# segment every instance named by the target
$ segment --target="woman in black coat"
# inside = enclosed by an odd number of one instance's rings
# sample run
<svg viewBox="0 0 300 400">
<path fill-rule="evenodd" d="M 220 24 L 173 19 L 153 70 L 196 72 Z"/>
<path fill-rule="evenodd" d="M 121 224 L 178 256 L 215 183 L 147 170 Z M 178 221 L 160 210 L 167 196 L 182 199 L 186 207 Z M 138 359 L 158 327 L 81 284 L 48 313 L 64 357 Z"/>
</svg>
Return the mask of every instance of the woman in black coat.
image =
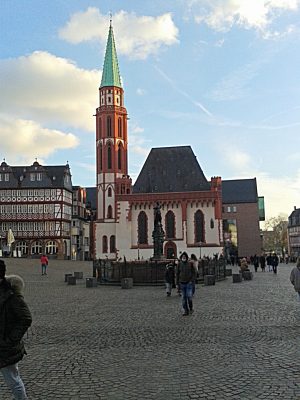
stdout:
<svg viewBox="0 0 300 400">
<path fill-rule="evenodd" d="M 25 388 L 18 370 L 18 363 L 26 353 L 22 338 L 32 323 L 32 317 L 27 305 L 24 300 L 22 293 L 24 287 L 24 283 L 21 277 L 13 275 L 5 277 L 5 263 L 0 259 L 0 369 L 7 384 L 11 390 L 15 398 L 20 399 L 27 399 Z"/>
</svg>

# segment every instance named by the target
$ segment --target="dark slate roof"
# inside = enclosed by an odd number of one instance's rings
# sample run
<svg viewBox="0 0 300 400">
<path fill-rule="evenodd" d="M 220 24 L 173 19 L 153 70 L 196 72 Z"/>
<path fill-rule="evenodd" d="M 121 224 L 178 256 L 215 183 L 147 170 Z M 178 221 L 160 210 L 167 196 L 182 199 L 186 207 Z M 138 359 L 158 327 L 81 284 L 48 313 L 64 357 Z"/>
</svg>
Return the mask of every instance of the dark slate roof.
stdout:
<svg viewBox="0 0 300 400">
<path fill-rule="evenodd" d="M 87 206 L 89 202 L 90 205 L 92 210 L 96 210 L 97 208 L 97 191 L 96 187 L 87 187 L 86 190 L 86 202 Z"/>
<path fill-rule="evenodd" d="M 222 180 L 222 200 L 223 204 L 236 203 L 256 203 L 258 200 L 257 187 L 256 178 L 251 179 L 226 180 Z"/>
<path fill-rule="evenodd" d="M 290 215 L 288 219 L 289 223 L 288 224 L 289 227 L 294 226 L 299 226 L 300 224 L 300 209 L 294 208 L 293 212 Z"/>
<path fill-rule="evenodd" d="M 41 188 L 64 188 L 68 189 L 72 191 L 72 186 L 70 169 L 68 164 L 64 165 L 54 166 L 43 166 L 36 161 L 30 166 L 10 166 L 3 162 L 0 167 L 0 173 L 9 173 L 9 181 L 0 180 L 0 189 L 4 189 Z M 39 172 L 43 173 L 41 181 L 30 181 L 30 172 Z M 67 175 L 70 179 L 66 180 Z"/>
<path fill-rule="evenodd" d="M 155 192 L 159 193 L 172 192 L 205 191 L 210 190 L 210 185 L 205 177 L 203 172 L 190 146 L 180 146 L 176 147 L 172 147 L 152 148 L 138 177 L 133 187 L 133 193 L 150 193 Z"/>
</svg>

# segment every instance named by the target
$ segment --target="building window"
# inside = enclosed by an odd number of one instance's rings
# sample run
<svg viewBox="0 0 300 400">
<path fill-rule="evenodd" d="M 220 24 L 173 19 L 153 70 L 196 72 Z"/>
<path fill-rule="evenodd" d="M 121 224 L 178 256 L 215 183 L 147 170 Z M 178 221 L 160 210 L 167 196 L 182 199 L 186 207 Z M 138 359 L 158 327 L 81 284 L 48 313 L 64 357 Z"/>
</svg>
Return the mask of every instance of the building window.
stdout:
<svg viewBox="0 0 300 400">
<path fill-rule="evenodd" d="M 112 197 L 112 190 L 110 186 L 108 189 L 108 197 Z"/>
<path fill-rule="evenodd" d="M 110 169 L 112 168 L 112 152 L 110 144 L 107 149 L 107 168 Z"/>
<path fill-rule="evenodd" d="M 111 137 L 112 135 L 112 129 L 111 118 L 109 115 L 107 118 L 107 137 Z"/>
<path fill-rule="evenodd" d="M 23 255 L 27 255 L 28 253 L 28 245 L 25 241 L 21 241 L 17 243 L 15 248 L 18 254 L 18 252 L 20 252 L 22 256 Z"/>
<path fill-rule="evenodd" d="M 107 218 L 109 219 L 113 218 L 112 207 L 113 206 L 109 205 L 107 211 Z"/>
<path fill-rule="evenodd" d="M 118 169 L 120 170 L 122 167 L 122 148 L 121 144 L 119 144 L 118 149 Z"/>
<path fill-rule="evenodd" d="M 195 243 L 205 242 L 204 241 L 204 218 L 203 213 L 199 210 L 195 213 L 194 217 L 194 221 L 195 237 Z"/>
<path fill-rule="evenodd" d="M 42 179 L 42 173 L 37 173 L 37 181 L 41 181 Z"/>
<path fill-rule="evenodd" d="M 172 211 L 168 211 L 165 218 L 165 222 L 166 236 L 167 239 L 173 239 L 176 237 L 175 228 L 175 216 L 173 212 Z"/>
<path fill-rule="evenodd" d="M 103 168 L 103 163 L 102 148 L 102 144 L 100 144 L 99 148 L 98 152 L 99 150 L 99 166 L 101 172 Z"/>
<path fill-rule="evenodd" d="M 2 181 L 2 174 L 0 174 L 0 181 Z"/>
<path fill-rule="evenodd" d="M 35 181 L 35 173 L 30 173 L 30 181 Z"/>
<path fill-rule="evenodd" d="M 9 174 L 7 173 L 5 173 L 4 177 L 6 182 L 10 181 L 9 180 Z"/>
<path fill-rule="evenodd" d="M 38 241 L 36 241 L 32 243 L 31 248 L 31 252 L 32 256 L 34 254 L 42 254 L 42 243 Z"/>
<path fill-rule="evenodd" d="M 48 241 L 46 244 L 46 254 L 52 255 L 53 254 L 57 254 L 58 250 L 58 246 L 56 242 L 54 241 Z"/>
<path fill-rule="evenodd" d="M 108 246 L 107 237 L 105 234 L 102 238 L 102 253 L 107 253 L 108 251 Z"/>
<path fill-rule="evenodd" d="M 213 229 L 214 229 L 214 222 L 213 218 L 211 218 L 210 223 L 210 228 Z"/>
<path fill-rule="evenodd" d="M 116 251 L 116 247 L 115 242 L 116 242 L 115 237 L 113 234 L 111 237 L 110 235 L 110 253 L 114 253 Z"/>
<path fill-rule="evenodd" d="M 138 244 L 148 244 L 148 219 L 146 213 L 143 211 L 141 211 L 138 216 Z"/>
<path fill-rule="evenodd" d="M 100 117 L 98 120 L 98 129 L 99 133 L 98 137 L 101 138 L 102 136 L 102 121 Z"/>
<path fill-rule="evenodd" d="M 118 121 L 118 137 L 122 138 L 122 120 L 119 116 Z"/>
</svg>

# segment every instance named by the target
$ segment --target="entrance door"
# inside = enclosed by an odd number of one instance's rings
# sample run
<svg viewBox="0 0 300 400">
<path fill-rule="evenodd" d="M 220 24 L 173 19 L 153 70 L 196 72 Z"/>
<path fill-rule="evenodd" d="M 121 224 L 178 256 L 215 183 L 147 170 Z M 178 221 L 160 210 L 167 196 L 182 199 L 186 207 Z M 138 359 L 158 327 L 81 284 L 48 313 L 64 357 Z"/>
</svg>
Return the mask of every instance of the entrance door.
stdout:
<svg viewBox="0 0 300 400">
<path fill-rule="evenodd" d="M 171 241 L 170 241 L 166 243 L 164 253 L 167 259 L 172 259 L 177 258 L 177 248 L 175 243 Z"/>
</svg>

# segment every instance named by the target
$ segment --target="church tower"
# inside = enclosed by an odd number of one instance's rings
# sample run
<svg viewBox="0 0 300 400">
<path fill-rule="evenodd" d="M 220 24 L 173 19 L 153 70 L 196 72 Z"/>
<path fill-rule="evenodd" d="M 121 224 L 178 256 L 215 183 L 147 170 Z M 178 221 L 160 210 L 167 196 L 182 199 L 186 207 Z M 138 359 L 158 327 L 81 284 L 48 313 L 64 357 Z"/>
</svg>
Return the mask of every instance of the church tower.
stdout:
<svg viewBox="0 0 300 400">
<path fill-rule="evenodd" d="M 109 31 L 103 68 L 101 84 L 99 90 L 99 106 L 96 110 L 96 152 L 97 194 L 97 221 L 110 223 L 110 230 L 112 229 L 111 223 L 116 223 L 118 218 L 116 197 L 118 195 L 131 193 L 131 180 L 128 175 L 128 171 L 127 148 L 128 144 L 127 135 L 127 111 L 124 105 L 124 91 L 122 87 L 115 44 L 112 23 L 110 22 Z"/>
</svg>

